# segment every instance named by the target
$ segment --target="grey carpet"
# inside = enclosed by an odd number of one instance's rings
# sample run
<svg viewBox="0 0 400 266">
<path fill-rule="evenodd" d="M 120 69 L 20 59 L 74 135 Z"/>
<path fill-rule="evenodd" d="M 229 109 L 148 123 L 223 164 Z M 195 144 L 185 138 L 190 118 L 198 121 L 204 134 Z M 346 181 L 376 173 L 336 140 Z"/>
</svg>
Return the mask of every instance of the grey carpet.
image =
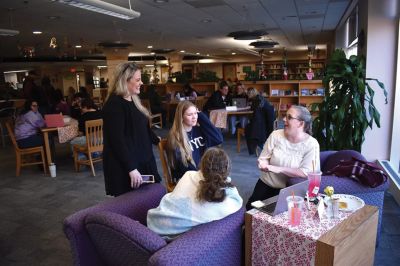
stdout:
<svg viewBox="0 0 400 266">
<path fill-rule="evenodd" d="M 101 163 L 95 166 L 97 177 L 92 176 L 89 168 L 83 168 L 80 173 L 74 172 L 73 162 L 67 145 L 56 145 L 56 154 L 57 178 L 46 176 L 35 166 L 23 168 L 20 177 L 15 177 L 15 156 L 11 145 L 7 145 L 6 148 L 0 148 L 0 247 L 0 265 L 72 265 L 69 244 L 62 231 L 62 222 L 65 217 L 74 212 L 105 200 L 108 198 L 105 194 L 102 168 Z M 379 246 L 376 251 L 375 260 L 375 265 L 396 265 L 400 260 L 400 209 L 391 195 L 386 193 L 383 217 L 383 229 Z M 247 155 L 246 146 L 243 142 L 241 154 L 236 152 L 236 138 L 227 137 L 223 146 L 230 156 L 233 163 L 231 176 L 233 181 L 246 203 L 258 178 L 258 171 L 256 167 L 256 157 Z M 154 149 L 160 174 L 162 174 L 157 149 Z M 162 136 L 166 136 L 166 129 L 156 131 Z"/>
</svg>

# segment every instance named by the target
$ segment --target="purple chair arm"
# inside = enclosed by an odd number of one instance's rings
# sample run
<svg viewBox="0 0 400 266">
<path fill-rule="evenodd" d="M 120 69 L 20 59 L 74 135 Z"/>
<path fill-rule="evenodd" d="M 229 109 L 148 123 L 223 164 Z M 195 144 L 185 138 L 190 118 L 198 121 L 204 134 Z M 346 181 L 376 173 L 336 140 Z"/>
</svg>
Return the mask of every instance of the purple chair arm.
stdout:
<svg viewBox="0 0 400 266">
<path fill-rule="evenodd" d="M 101 255 L 100 256 L 107 265 L 132 265 L 133 262 L 136 265 L 145 265 L 150 257 L 153 253 L 167 245 L 166 241 L 158 235 L 137 221 L 125 216 L 107 211 L 103 211 L 103 212 L 88 214 L 85 221 L 87 230 L 94 245 Z"/>
<path fill-rule="evenodd" d="M 202 265 L 241 265 L 242 253 L 242 226 L 244 222 L 244 215 L 245 211 L 242 207 L 239 211 L 223 219 L 198 226 L 183 234 L 163 248 L 156 252 L 150 259 L 148 265 L 185 265 L 189 266 L 198 265 L 200 261 Z"/>
<path fill-rule="evenodd" d="M 131 218 L 137 220 L 143 224 L 146 224 L 146 218 L 148 209 L 157 207 L 162 197 L 166 192 L 165 187 L 160 184 L 152 184 L 143 186 L 136 190 L 124 194 L 75 213 L 69 216 L 64 220 L 63 227 L 64 232 L 70 243 L 72 253 L 73 257 L 74 265 L 83 265 L 87 266 L 92 265 L 104 265 L 95 248 L 85 228 L 85 218 L 90 213 L 95 213 L 101 211 L 109 211 L 130 217 Z"/>
</svg>

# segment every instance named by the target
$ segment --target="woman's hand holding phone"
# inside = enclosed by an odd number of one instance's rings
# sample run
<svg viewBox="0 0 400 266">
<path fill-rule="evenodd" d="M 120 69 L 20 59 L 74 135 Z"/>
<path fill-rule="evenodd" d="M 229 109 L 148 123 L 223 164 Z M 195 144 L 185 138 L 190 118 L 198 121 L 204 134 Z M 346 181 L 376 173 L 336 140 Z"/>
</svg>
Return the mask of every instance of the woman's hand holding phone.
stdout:
<svg viewBox="0 0 400 266">
<path fill-rule="evenodd" d="M 134 170 L 130 172 L 129 173 L 130 178 L 131 182 L 131 187 L 134 188 L 138 188 L 143 182 L 142 177 L 140 173 L 136 168 L 135 170 Z"/>
</svg>

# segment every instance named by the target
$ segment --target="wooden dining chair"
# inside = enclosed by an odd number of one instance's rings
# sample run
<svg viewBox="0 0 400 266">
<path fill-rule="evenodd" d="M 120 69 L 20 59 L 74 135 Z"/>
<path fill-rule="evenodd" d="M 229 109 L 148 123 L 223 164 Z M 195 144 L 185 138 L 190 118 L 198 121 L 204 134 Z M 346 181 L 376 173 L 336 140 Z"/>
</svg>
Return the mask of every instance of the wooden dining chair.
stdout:
<svg viewBox="0 0 400 266">
<path fill-rule="evenodd" d="M 173 190 L 176 185 L 173 181 L 172 178 L 170 169 L 168 163 L 168 161 L 166 153 L 167 140 L 165 139 L 161 139 L 158 145 L 160 158 L 161 161 L 163 174 L 167 190 L 169 192 L 173 191 Z"/>
<path fill-rule="evenodd" d="M 86 121 L 85 125 L 86 139 L 86 145 L 81 145 L 77 144 L 73 145 L 73 152 L 75 169 L 78 173 L 80 169 L 80 165 L 86 165 L 90 166 L 93 176 L 96 176 L 94 168 L 94 163 L 102 161 L 103 143 L 103 119 L 92 120 Z M 81 159 L 78 157 L 79 153 L 85 154 L 88 158 Z M 97 157 L 93 158 L 93 153 L 101 154 Z"/>
<path fill-rule="evenodd" d="M 157 126 L 157 125 L 161 128 L 163 127 L 162 120 L 162 113 L 152 114 L 149 100 L 145 99 L 142 99 L 141 101 L 143 106 L 149 111 L 151 116 L 149 120 L 149 124 L 151 129 L 153 126 Z M 154 119 L 156 119 L 155 123 L 154 120 Z"/>
<path fill-rule="evenodd" d="M 40 146 L 28 148 L 19 148 L 14 134 L 14 129 L 12 125 L 8 120 L 6 123 L 6 127 L 9 135 L 14 146 L 15 151 L 16 155 L 16 174 L 17 178 L 20 175 L 21 167 L 35 165 L 42 165 L 43 167 L 44 173 L 47 174 L 47 169 L 45 159 L 45 155 L 43 146 Z M 40 154 L 40 161 L 36 160 L 34 159 L 36 159 L 34 155 L 37 155 Z"/>
<path fill-rule="evenodd" d="M 205 97 L 206 96 L 198 96 L 195 101 L 195 104 L 197 108 L 201 111 L 202 111 L 205 104 L 207 100 Z"/>
</svg>

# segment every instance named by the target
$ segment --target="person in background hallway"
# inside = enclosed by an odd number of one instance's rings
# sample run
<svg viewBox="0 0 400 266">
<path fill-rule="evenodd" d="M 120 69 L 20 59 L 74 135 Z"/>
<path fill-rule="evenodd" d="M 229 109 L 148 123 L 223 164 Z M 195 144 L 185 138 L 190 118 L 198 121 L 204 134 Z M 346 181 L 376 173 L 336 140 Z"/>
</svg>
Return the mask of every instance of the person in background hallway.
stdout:
<svg viewBox="0 0 400 266">
<path fill-rule="evenodd" d="M 157 208 L 149 210 L 147 216 L 147 224 L 148 228 L 167 239 L 170 240 L 198 225 L 222 219 L 229 215 L 234 213 L 240 209 L 243 201 L 236 188 L 231 183 L 229 175 L 231 167 L 231 163 L 227 154 L 221 149 L 213 147 L 207 150 L 202 157 L 199 171 L 190 171 L 186 172 L 173 191 L 165 195 Z"/>
<path fill-rule="evenodd" d="M 305 107 L 299 106 L 291 106 L 284 117 L 285 124 L 284 129 L 273 131 L 268 138 L 258 159 L 258 166 L 261 171 L 261 176 L 256 184 L 253 192 L 246 205 L 247 210 L 252 209 L 251 203 L 258 200 L 264 200 L 279 194 L 280 189 L 286 187 L 287 180 L 291 177 L 300 177 L 307 178 L 307 173 L 313 171 L 319 171 L 320 154 L 318 141 L 310 135 L 312 127 L 312 118 L 310 113 Z"/>
<path fill-rule="evenodd" d="M 45 122 L 42 116 L 38 110 L 38 102 L 31 100 L 27 100 L 25 103 L 24 108 L 19 115 L 16 120 L 15 125 L 15 136 L 17 143 L 20 148 L 28 148 L 32 147 L 41 146 L 44 144 L 43 136 L 40 132 L 40 128 L 45 127 Z"/>
<path fill-rule="evenodd" d="M 223 109 L 230 104 L 231 100 L 231 99 L 228 95 L 229 89 L 228 85 L 226 81 L 221 81 L 219 85 L 219 90 L 214 92 L 203 107 L 203 111 L 209 114 L 210 111 L 216 109 Z"/>
<path fill-rule="evenodd" d="M 163 109 L 161 96 L 157 93 L 155 85 L 152 84 L 147 87 L 147 89 L 143 94 L 143 99 L 148 99 L 149 101 L 152 114 L 162 113 L 162 121 L 163 125 L 166 125 L 166 118 L 167 112 L 164 108 Z"/>
<path fill-rule="evenodd" d="M 241 128 L 245 128 L 248 122 L 248 118 L 246 116 L 242 116 L 230 115 L 229 118 L 231 134 L 235 136 L 236 128 L 236 123 L 237 125 L 238 123 Z M 246 90 L 243 84 L 241 83 L 237 83 L 235 89 L 235 91 L 232 97 L 231 104 L 234 105 L 233 99 L 238 98 L 243 98 L 247 100 L 248 98 Z"/>
<path fill-rule="evenodd" d="M 109 195 L 117 196 L 139 187 L 143 182 L 141 174 L 150 175 L 154 175 L 156 182 L 160 182 L 161 179 L 158 173 L 155 158 L 153 154 L 152 144 L 157 145 L 160 140 L 149 127 L 149 112 L 141 103 L 139 96 L 141 84 L 141 70 L 136 64 L 127 62 L 120 65 L 116 68 L 115 77 L 110 92 L 102 110 L 104 139 L 103 162 L 106 194 Z"/>
<path fill-rule="evenodd" d="M 70 108 L 66 101 L 65 100 L 61 91 L 62 90 L 57 89 L 55 92 L 55 102 L 54 113 L 62 113 L 62 115 L 68 115 L 68 117 L 71 113 Z"/>
<path fill-rule="evenodd" d="M 183 101 L 178 104 L 173 124 L 167 138 L 167 154 L 172 177 L 173 181 L 177 183 L 187 170 L 197 170 L 198 165 L 201 157 L 208 148 L 219 145 L 223 142 L 223 137 L 219 129 L 215 127 L 204 113 L 198 111 L 197 107 L 191 101 Z"/>
<path fill-rule="evenodd" d="M 272 132 L 274 128 L 275 114 L 274 108 L 264 97 L 260 95 L 257 89 L 253 88 L 249 88 L 248 94 L 251 105 L 251 109 L 253 112 L 250 122 L 245 129 L 245 133 L 248 150 L 250 155 L 255 154 L 257 145 L 261 150 L 266 140 Z"/>
</svg>

